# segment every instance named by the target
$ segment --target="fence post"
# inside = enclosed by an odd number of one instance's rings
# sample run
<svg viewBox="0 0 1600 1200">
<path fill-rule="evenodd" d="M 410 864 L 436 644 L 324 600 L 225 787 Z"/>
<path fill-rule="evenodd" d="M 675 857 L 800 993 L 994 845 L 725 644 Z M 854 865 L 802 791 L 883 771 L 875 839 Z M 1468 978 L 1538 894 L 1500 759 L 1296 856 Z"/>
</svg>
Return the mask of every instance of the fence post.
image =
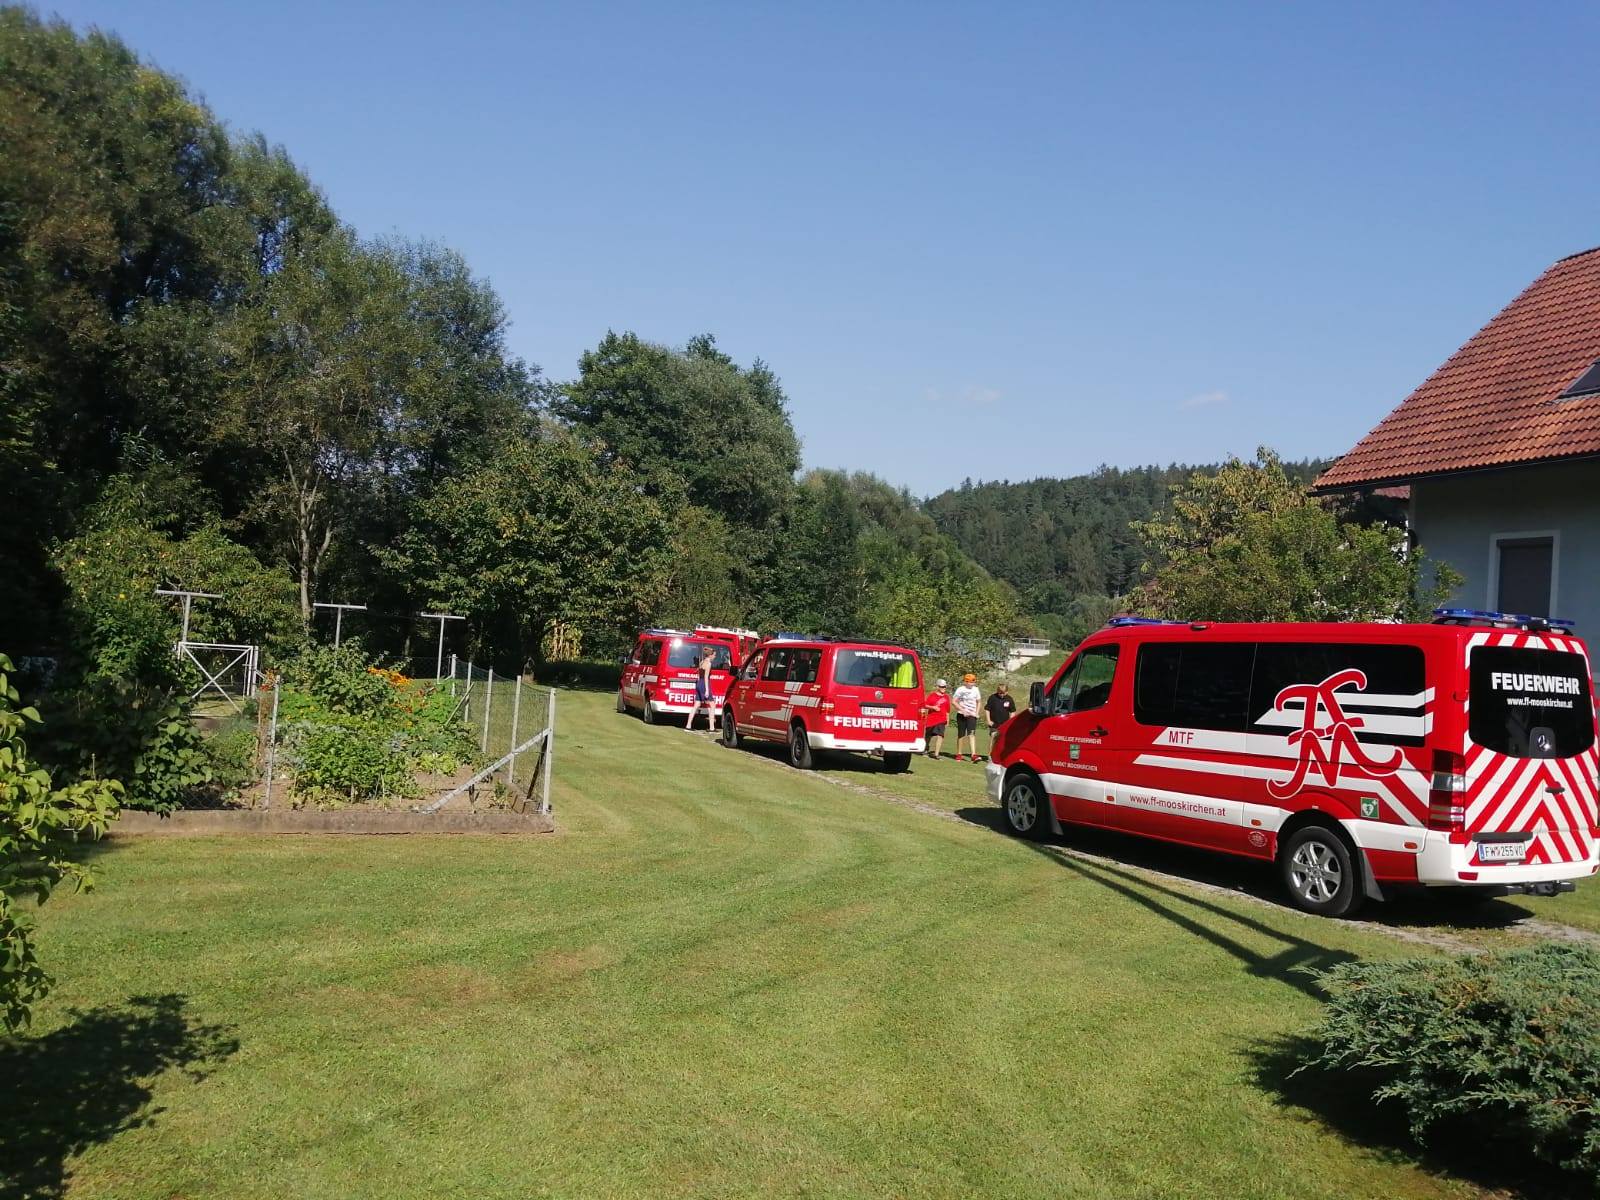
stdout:
<svg viewBox="0 0 1600 1200">
<path fill-rule="evenodd" d="M 556 715 L 556 691 L 553 687 L 549 691 L 549 705 L 543 757 L 544 776 L 543 781 L 543 795 L 540 812 L 547 815 L 551 809 L 550 795 L 555 741 Z"/>
<path fill-rule="evenodd" d="M 494 674 L 491 666 L 487 673 L 487 681 L 485 687 L 483 728 L 481 749 L 486 755 L 488 750 L 490 715 L 492 700 L 492 691 L 494 680 Z"/>
<path fill-rule="evenodd" d="M 278 704 L 281 682 L 274 677 L 270 723 L 268 729 L 268 745 L 265 786 L 262 806 L 264 810 L 270 809 L 273 781 L 275 769 L 276 734 L 278 719 Z"/>
<path fill-rule="evenodd" d="M 514 679 L 512 724 L 510 743 L 513 752 L 508 767 L 507 786 L 514 788 L 515 782 L 516 756 L 515 749 L 519 744 L 518 727 L 520 712 L 520 699 L 523 688 L 520 673 Z"/>
<path fill-rule="evenodd" d="M 456 686 L 457 656 L 453 651 L 450 657 L 451 673 L 451 686 L 450 693 L 453 700 L 456 696 Z"/>
</svg>

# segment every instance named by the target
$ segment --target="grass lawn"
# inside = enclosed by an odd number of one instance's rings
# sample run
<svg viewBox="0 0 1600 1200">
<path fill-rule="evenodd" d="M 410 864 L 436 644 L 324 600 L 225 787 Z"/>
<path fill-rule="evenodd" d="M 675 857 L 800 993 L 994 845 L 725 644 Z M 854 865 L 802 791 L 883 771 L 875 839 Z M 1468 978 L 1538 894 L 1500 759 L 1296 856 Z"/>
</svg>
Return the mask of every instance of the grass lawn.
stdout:
<svg viewBox="0 0 1600 1200">
<path fill-rule="evenodd" d="M 1284 1083 L 1281 1046 L 1318 1011 L 1302 969 L 1409 950 L 1382 933 L 1153 880 L 1120 866 L 1086 863 L 790 771 L 677 730 L 614 715 L 610 692 L 562 694 L 554 837 L 201 839 L 120 843 L 99 856 L 100 890 L 56 899 L 40 915 L 42 951 L 59 982 L 29 1041 L 2 1050 L 0 1196 L 64 1192 L 71 1197 L 728 1196 L 1438 1197 L 1480 1195 L 1469 1181 L 1419 1164 L 1402 1149 L 1397 1121 L 1360 1126 L 1373 1146 L 1347 1139 L 1350 1104 L 1317 1116 L 1324 1102 Z M 980 803 L 981 767 L 922 761 L 895 785 L 952 811 Z"/>
</svg>

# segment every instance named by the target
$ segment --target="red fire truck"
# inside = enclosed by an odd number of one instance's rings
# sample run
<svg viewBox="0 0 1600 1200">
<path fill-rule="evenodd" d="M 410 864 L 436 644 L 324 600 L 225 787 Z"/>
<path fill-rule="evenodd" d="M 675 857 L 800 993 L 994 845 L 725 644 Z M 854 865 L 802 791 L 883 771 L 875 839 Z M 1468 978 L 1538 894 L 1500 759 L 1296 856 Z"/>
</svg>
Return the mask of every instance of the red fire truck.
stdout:
<svg viewBox="0 0 1600 1200">
<path fill-rule="evenodd" d="M 738 747 L 745 738 L 785 743 L 792 766 L 810 769 L 814 751 L 863 751 L 879 753 L 887 771 L 905 771 L 913 756 L 925 747 L 920 713 L 923 697 L 920 661 L 914 650 L 889 644 L 816 638 L 797 634 L 777 634 L 761 643 L 747 659 L 727 697 L 721 716 L 722 740 L 728 747 Z"/>
<path fill-rule="evenodd" d="M 624 660 L 616 705 L 619 714 L 637 709 L 648 725 L 667 715 L 686 716 L 694 710 L 696 663 L 708 646 L 714 653 L 710 685 L 717 705 L 726 695 L 736 668 L 736 643 L 719 633 L 652 628 L 639 631 L 633 652 Z"/>
<path fill-rule="evenodd" d="M 1029 707 L 1002 727 L 987 768 L 989 792 L 1013 832 L 1034 838 L 1058 834 L 1065 825 L 1096 826 L 1275 862 L 1290 900 L 1305 911 L 1338 916 L 1400 885 L 1553 894 L 1600 869 L 1600 769 L 1590 664 L 1585 646 L 1561 620 L 1445 608 L 1433 624 L 1259 624 L 1169 623 L 1121 617 L 1087 640 L 1048 684 L 1035 684 Z"/>
</svg>

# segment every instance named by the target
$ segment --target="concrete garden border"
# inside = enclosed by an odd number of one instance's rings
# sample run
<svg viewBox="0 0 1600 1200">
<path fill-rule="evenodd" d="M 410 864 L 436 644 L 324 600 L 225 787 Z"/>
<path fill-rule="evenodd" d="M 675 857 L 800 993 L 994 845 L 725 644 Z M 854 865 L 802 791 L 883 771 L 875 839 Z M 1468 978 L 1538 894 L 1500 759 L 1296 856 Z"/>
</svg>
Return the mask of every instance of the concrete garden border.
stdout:
<svg viewBox="0 0 1600 1200">
<path fill-rule="evenodd" d="M 547 834 L 555 831 L 552 815 L 539 813 L 444 811 L 432 813 L 348 810 L 181 810 L 166 815 L 126 810 L 109 828 L 106 837 L 323 834 L 379 835 L 438 834 Z"/>
</svg>

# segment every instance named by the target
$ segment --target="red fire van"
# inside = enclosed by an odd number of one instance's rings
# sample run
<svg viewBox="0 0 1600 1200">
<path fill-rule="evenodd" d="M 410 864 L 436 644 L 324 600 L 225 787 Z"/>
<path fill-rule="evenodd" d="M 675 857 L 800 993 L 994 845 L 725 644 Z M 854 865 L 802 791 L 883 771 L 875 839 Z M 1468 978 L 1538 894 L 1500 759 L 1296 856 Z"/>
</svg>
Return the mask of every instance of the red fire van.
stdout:
<svg viewBox="0 0 1600 1200">
<path fill-rule="evenodd" d="M 726 641 L 733 649 L 735 667 L 742 664 L 761 639 L 759 633 L 752 629 L 732 627 L 721 627 L 702 624 L 697 624 L 694 629 L 694 635 L 698 637 L 709 637 Z"/>
<path fill-rule="evenodd" d="M 642 630 L 629 657 L 622 663 L 622 674 L 616 703 L 619 714 L 637 709 L 648 725 L 667 715 L 687 716 L 694 709 L 696 664 L 707 646 L 714 652 L 711 679 L 712 691 L 718 704 L 727 693 L 736 666 L 734 646 L 724 637 L 687 631 L 655 628 Z"/>
<path fill-rule="evenodd" d="M 728 694 L 721 716 L 722 741 L 735 748 L 746 738 L 787 744 L 791 764 L 801 769 L 811 768 L 813 752 L 837 750 L 879 752 L 888 771 L 904 771 L 925 745 L 920 714 L 923 692 L 919 657 L 914 650 L 894 645 L 778 634 L 762 642 L 748 658 Z"/>
<path fill-rule="evenodd" d="M 989 793 L 1014 833 L 1042 838 L 1068 825 L 1098 826 L 1275 862 L 1291 901 L 1308 912 L 1343 916 L 1392 885 L 1548 893 L 1567 891 L 1600 868 L 1600 786 L 1590 662 L 1584 644 L 1559 620 L 1449 609 L 1432 624 L 1187 624 L 1120 618 L 1086 640 L 1048 684 L 1035 684 L 1029 707 L 1003 726 L 986 772 Z"/>
</svg>

